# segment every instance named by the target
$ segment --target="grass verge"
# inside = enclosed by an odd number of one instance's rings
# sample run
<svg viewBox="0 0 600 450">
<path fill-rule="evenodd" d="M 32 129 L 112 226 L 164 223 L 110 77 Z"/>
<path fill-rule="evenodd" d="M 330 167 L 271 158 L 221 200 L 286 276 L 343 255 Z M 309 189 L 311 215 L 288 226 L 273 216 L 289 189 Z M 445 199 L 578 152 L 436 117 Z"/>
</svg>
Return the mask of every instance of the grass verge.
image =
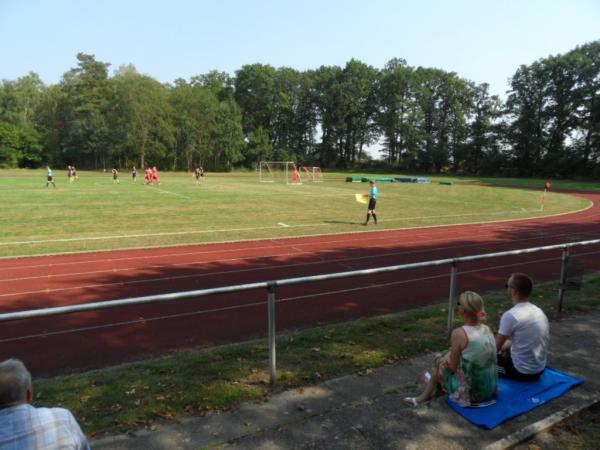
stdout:
<svg viewBox="0 0 600 450">
<path fill-rule="evenodd" d="M 72 410 L 88 435 L 130 432 L 143 427 L 152 430 L 157 422 L 204 414 L 230 408 L 242 400 L 262 401 L 274 392 L 349 374 L 368 374 L 372 369 L 429 352 L 442 350 L 448 346 L 445 336 L 447 314 L 446 305 L 436 305 L 400 313 L 299 331 L 280 336 L 277 343 L 278 385 L 274 388 L 269 387 L 267 364 L 268 356 L 266 342 L 259 341 L 201 351 L 183 351 L 159 358 L 74 375 L 35 380 L 36 406 L 62 406 Z M 568 292 L 565 301 L 566 311 L 586 311 L 600 308 L 600 273 L 586 276 L 581 290 Z M 559 319 L 556 304 L 557 284 L 548 283 L 537 286 L 532 300 L 544 309 L 551 320 Z M 489 324 L 497 326 L 501 313 L 511 306 L 504 291 L 484 293 Z"/>
</svg>

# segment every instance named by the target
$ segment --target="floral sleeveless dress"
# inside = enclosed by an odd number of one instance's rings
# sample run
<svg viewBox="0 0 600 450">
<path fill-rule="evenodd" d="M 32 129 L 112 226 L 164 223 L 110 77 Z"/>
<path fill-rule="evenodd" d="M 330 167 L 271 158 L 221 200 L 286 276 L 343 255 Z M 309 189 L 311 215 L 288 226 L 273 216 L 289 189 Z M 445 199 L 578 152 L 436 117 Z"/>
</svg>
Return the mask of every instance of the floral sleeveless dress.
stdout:
<svg viewBox="0 0 600 450">
<path fill-rule="evenodd" d="M 464 324 L 461 328 L 465 333 L 469 343 L 462 352 L 459 368 L 454 373 L 444 366 L 439 367 L 443 372 L 444 390 L 448 393 L 451 400 L 463 406 L 477 406 L 492 399 L 497 392 L 497 383 L 498 383 L 496 346 L 494 337 L 489 328 L 483 324 L 473 326 Z"/>
</svg>

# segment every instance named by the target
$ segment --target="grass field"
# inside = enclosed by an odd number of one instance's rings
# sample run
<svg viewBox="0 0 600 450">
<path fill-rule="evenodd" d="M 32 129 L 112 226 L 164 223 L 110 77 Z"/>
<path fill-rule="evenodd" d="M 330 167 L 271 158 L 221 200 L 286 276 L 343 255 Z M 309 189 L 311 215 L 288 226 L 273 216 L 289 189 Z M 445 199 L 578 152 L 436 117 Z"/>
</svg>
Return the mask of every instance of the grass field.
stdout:
<svg viewBox="0 0 600 450">
<path fill-rule="evenodd" d="M 296 187 L 279 183 L 259 183 L 256 173 L 208 174 L 199 187 L 190 173 L 162 173 L 160 186 L 144 186 L 139 178 L 135 185 L 127 174 L 123 174 L 118 185 L 113 184 L 111 173 L 80 172 L 78 180 L 69 185 L 66 173 L 56 172 L 56 188 L 46 188 L 45 171 L 16 170 L 0 172 L 0 192 L 4 213 L 0 221 L 0 257 L 127 248 L 133 248 L 340 233 L 373 230 L 374 226 L 365 229 L 359 225 L 365 218 L 366 206 L 355 201 L 354 194 L 368 192 L 368 183 L 346 183 L 344 174 L 324 174 L 325 183 L 305 183 Z M 565 194 L 551 193 L 547 196 L 544 211 L 540 210 L 540 190 L 495 187 L 464 184 L 449 186 L 437 184 L 379 183 L 380 196 L 377 208 L 379 220 L 378 230 L 407 228 L 529 218 L 557 214 L 584 209 L 590 205 L 589 201 Z"/>
</svg>

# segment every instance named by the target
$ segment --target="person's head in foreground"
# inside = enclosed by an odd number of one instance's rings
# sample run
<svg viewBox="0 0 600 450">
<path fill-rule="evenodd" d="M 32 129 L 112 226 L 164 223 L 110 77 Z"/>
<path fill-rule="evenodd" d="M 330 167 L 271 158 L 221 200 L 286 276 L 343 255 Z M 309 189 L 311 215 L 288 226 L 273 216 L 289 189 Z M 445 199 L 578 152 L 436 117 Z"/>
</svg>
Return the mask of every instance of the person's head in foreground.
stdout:
<svg viewBox="0 0 600 450">
<path fill-rule="evenodd" d="M 31 381 L 31 376 L 29 372 L 21 361 L 17 359 L 10 359 L 0 363 L 0 410 L 21 404 L 30 402 L 33 398 L 33 393 Z"/>
<path fill-rule="evenodd" d="M 36 408 L 29 403 L 33 400 L 31 376 L 24 364 L 19 359 L 10 359 L 0 362 L 0 449 L 25 449 L 29 450 L 46 449 L 60 449 L 89 450 L 90 448 L 86 438 L 74 417 L 69 411 L 63 408 Z"/>
</svg>

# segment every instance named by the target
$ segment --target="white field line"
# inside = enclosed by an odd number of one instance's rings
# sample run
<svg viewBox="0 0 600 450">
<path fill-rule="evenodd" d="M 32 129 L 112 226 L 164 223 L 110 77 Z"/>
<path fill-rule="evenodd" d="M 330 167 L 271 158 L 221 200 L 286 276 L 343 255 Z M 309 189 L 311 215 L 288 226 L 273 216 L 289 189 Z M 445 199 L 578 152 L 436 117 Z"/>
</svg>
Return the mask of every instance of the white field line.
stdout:
<svg viewBox="0 0 600 450">
<path fill-rule="evenodd" d="M 260 306 L 264 305 L 267 301 L 260 301 L 247 304 L 193 311 L 182 313 L 151 317 L 152 318 L 141 318 L 133 320 L 116 322 L 111 322 L 106 324 L 55 331 L 11 338 L 1 339 L 0 343 L 20 341 L 42 337 L 44 338 L 57 335 L 69 334 L 136 324 L 192 316 L 245 308 Z M 337 295 L 347 293 L 411 283 L 425 281 L 449 277 L 447 272 L 443 274 L 414 278 L 386 283 L 369 284 L 369 285 L 352 288 L 321 292 L 299 296 L 281 298 L 276 300 L 276 303 L 282 303 L 332 295 Z M 541 260 L 529 261 L 521 261 L 517 263 L 507 264 L 475 269 L 466 271 L 461 271 L 460 275 L 507 268 L 542 262 L 547 262 L 559 260 L 558 257 Z"/>
<path fill-rule="evenodd" d="M 146 190 L 146 191 L 151 190 L 155 191 L 161 194 L 167 194 L 181 197 L 190 200 L 192 200 L 192 198 L 188 196 L 170 191 L 167 190 L 163 188 L 157 186 L 153 186 L 147 189 Z M 95 186 L 98 186 L 104 188 L 108 188 L 114 185 L 114 183 L 104 185 L 99 183 L 94 183 Z"/>
<path fill-rule="evenodd" d="M 161 193 L 168 194 L 184 198 L 190 200 L 192 200 L 192 198 L 188 196 L 165 190 L 165 189 L 157 187 L 153 187 L 155 188 L 150 188 Z"/>
<path fill-rule="evenodd" d="M 40 240 L 18 241 L 4 241 L 0 242 L 0 246 L 22 245 L 54 243 L 69 242 L 140 238 L 170 236 L 178 236 L 196 234 L 208 234 L 230 232 L 255 231 L 259 230 L 280 229 L 282 226 L 276 226 L 238 228 L 224 229 L 194 230 L 172 232 L 117 235 L 56 239 Z M 480 213 L 468 213 L 464 214 L 445 215 L 429 216 L 420 216 L 395 218 L 380 220 L 381 223 L 408 220 L 439 219 L 478 216 L 483 215 Z M 519 218 L 494 221 L 465 222 L 457 224 L 449 224 L 418 227 L 406 227 L 395 230 L 408 230 L 418 228 L 426 229 L 431 228 L 437 228 L 447 226 L 454 226 L 471 225 L 506 222 L 517 220 L 528 220 Z M 551 215 L 536 216 L 530 219 L 546 218 L 578 213 L 589 209 L 593 206 L 593 202 L 588 206 L 579 210 Z M 288 225 L 289 228 L 299 228 L 331 226 L 330 223 L 320 223 Z M 523 213 L 520 211 L 497 211 L 486 215 L 503 215 L 518 214 Z M 272 236 L 264 239 L 274 239 Z"/>
</svg>

